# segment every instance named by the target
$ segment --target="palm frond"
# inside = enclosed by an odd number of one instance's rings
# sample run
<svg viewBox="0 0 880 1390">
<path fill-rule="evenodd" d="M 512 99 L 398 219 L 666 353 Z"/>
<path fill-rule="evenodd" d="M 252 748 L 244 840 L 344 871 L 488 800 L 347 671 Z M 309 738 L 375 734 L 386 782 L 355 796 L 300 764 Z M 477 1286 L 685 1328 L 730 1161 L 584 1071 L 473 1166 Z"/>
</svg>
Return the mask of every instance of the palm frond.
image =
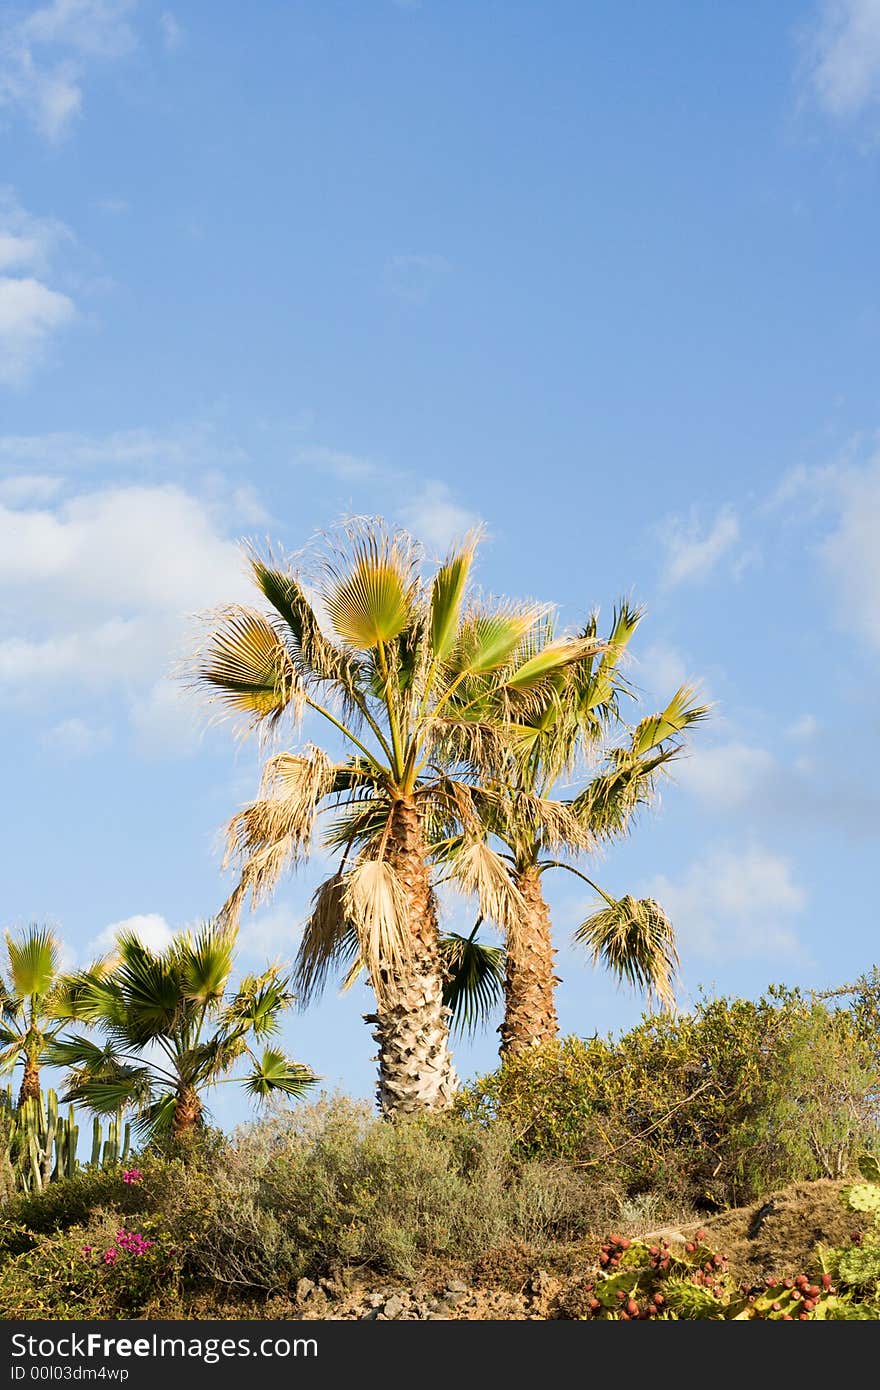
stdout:
<svg viewBox="0 0 880 1390">
<path fill-rule="evenodd" d="M 32 924 L 16 937 L 6 932 L 6 943 L 12 986 L 18 998 L 40 997 L 48 993 L 54 982 L 60 965 L 60 949 L 57 937 L 47 928 Z"/>
<path fill-rule="evenodd" d="M 472 937 L 464 937 L 454 932 L 441 936 L 440 949 L 444 970 L 444 1004 L 451 1009 L 454 1028 L 470 1037 L 487 1024 L 493 1012 L 503 999 L 505 954 L 502 948 L 485 945 Z"/>
<path fill-rule="evenodd" d="M 450 555 L 435 575 L 431 591 L 430 612 L 431 650 L 434 661 L 440 663 L 447 659 L 456 645 L 463 599 L 480 532 L 475 530 L 467 536 L 460 547 Z"/>
<path fill-rule="evenodd" d="M 210 921 L 203 924 L 197 933 L 182 935 L 174 945 L 174 952 L 179 970 L 182 989 L 186 997 L 206 1007 L 222 1000 L 232 969 L 237 934 L 233 927 Z"/>
<path fill-rule="evenodd" d="M 341 639 L 360 651 L 369 651 L 396 638 L 409 622 L 414 579 L 413 558 L 398 536 L 390 536 L 377 526 L 371 528 L 364 526 L 353 534 L 346 554 L 336 572 L 336 582 L 324 594 L 325 607 L 333 627 Z"/>
<path fill-rule="evenodd" d="M 362 859 L 345 875 L 341 902 L 344 916 L 356 933 L 360 951 L 374 988 L 379 995 L 384 990 L 385 972 L 399 972 L 410 958 L 410 944 L 407 929 L 407 901 L 405 891 L 393 866 L 384 859 Z"/>
<path fill-rule="evenodd" d="M 274 1093 L 280 1093 L 299 1100 L 317 1083 L 318 1077 L 307 1067 L 290 1059 L 278 1049 L 266 1048 L 259 1059 L 255 1058 L 253 1070 L 244 1080 L 244 1086 L 248 1093 L 257 1100 L 264 1100 Z"/>
<path fill-rule="evenodd" d="M 633 734 L 632 745 L 634 754 L 641 756 L 657 747 L 665 741 L 682 733 L 688 728 L 706 719 L 710 713 L 710 706 L 697 703 L 697 693 L 694 687 L 682 686 L 676 692 L 664 710 L 640 721 Z"/>
<path fill-rule="evenodd" d="M 344 905 L 345 883 L 344 875 L 336 872 L 319 886 L 312 899 L 312 910 L 306 923 L 296 957 L 293 983 L 296 994 L 301 1004 L 306 1005 L 321 995 L 331 970 L 349 964 L 360 957 L 360 944 L 356 931 L 346 918 Z"/>
<path fill-rule="evenodd" d="M 448 862 L 448 873 L 463 892 L 476 896 L 481 916 L 494 923 L 509 937 L 514 936 L 523 920 L 525 904 L 506 863 L 484 840 L 464 836 L 456 853 Z"/>
<path fill-rule="evenodd" d="M 603 905 L 580 925 L 575 933 L 575 941 L 589 948 L 594 963 L 602 963 L 619 979 L 644 990 L 668 1008 L 674 1005 L 674 981 L 679 965 L 672 925 L 659 903 L 652 899 L 636 899 L 626 895 L 618 900 L 606 899 Z"/>
<path fill-rule="evenodd" d="M 236 604 L 209 616 L 210 629 L 202 645 L 190 663 L 194 683 L 227 713 L 249 715 L 253 724 L 268 720 L 274 722 L 288 709 L 298 719 L 302 712 L 304 693 L 290 653 L 272 623 L 259 611 Z"/>
</svg>

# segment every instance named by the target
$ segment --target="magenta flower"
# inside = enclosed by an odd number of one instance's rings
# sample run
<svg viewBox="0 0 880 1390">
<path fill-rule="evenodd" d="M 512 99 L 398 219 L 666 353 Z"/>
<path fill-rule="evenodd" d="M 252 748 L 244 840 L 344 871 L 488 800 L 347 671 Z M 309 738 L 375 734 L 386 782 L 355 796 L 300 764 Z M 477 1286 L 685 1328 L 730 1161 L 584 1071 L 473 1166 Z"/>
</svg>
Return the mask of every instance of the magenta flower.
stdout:
<svg viewBox="0 0 880 1390">
<path fill-rule="evenodd" d="M 142 1171 L 136 1168 L 132 1168 L 124 1171 L 122 1175 L 123 1181 L 127 1184 L 133 1184 L 142 1181 L 143 1175 Z"/>
<path fill-rule="evenodd" d="M 88 1255 L 92 1252 L 93 1248 L 91 1245 L 86 1245 L 82 1247 L 82 1252 L 84 1255 Z"/>
<path fill-rule="evenodd" d="M 103 1259 L 106 1264 L 111 1265 L 115 1264 L 118 1257 L 118 1251 L 114 1246 L 104 1252 Z"/>
</svg>

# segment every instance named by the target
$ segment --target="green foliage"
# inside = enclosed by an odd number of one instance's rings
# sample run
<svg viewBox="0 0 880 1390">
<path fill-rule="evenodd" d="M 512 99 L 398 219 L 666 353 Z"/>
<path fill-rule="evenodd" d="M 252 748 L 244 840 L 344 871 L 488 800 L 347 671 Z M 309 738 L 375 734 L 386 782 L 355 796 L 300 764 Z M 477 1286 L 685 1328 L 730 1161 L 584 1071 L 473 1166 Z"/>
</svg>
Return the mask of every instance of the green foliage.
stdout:
<svg viewBox="0 0 880 1390">
<path fill-rule="evenodd" d="M 158 1224 L 146 1217 L 134 1232 L 120 1224 L 116 1214 L 98 1212 L 88 1224 L 37 1238 L 34 1246 L 0 1264 L 0 1319 L 122 1318 L 143 1316 L 160 1301 L 164 1311 L 174 1304 L 183 1254 Z M 143 1237 L 144 1246 L 130 1238 L 134 1234 Z"/>
<path fill-rule="evenodd" d="M 0 1093 L 0 1115 L 2 1119 L 2 1136 L 9 1180 L 8 1189 L 40 1193 L 51 1183 L 74 1176 L 79 1166 L 78 1158 L 79 1126 L 76 1122 L 74 1107 L 70 1105 L 66 1116 L 60 1114 L 57 1095 L 51 1088 L 44 1097 L 31 1097 L 19 1107 L 14 1106 L 10 1088 Z M 96 1116 L 93 1127 L 92 1165 L 108 1167 L 114 1166 L 126 1158 L 130 1145 L 130 1125 L 123 1125 L 121 1114 L 109 1119 L 107 1137 L 105 1141 L 101 1122 Z"/>
<path fill-rule="evenodd" d="M 866 1146 L 878 1147 L 876 1075 L 870 1050 L 851 1011 L 830 1009 L 791 992 L 775 990 L 759 1001 L 719 999 L 701 1002 L 690 1015 L 649 1017 L 619 1040 L 571 1038 L 508 1061 L 501 1069 L 466 1089 L 459 1101 L 459 1114 L 487 1122 L 502 1119 L 518 1137 L 523 1153 L 572 1160 L 630 1194 L 657 1193 L 683 1203 L 710 1208 L 742 1204 L 794 1179 L 843 1176 Z"/>
<path fill-rule="evenodd" d="M 728 1271 L 727 1259 L 708 1245 L 705 1231 L 698 1231 L 694 1239 L 673 1250 L 665 1240 L 653 1245 L 612 1235 L 600 1246 L 598 1275 L 586 1283 L 586 1318 L 604 1320 L 818 1320 L 844 1315 L 851 1296 L 838 1294 L 828 1273 L 819 1274 L 814 1281 L 806 1272 L 780 1280 L 768 1279 L 762 1284 L 735 1284 Z"/>
<path fill-rule="evenodd" d="M 82 1034 L 56 1040 L 47 1051 L 52 1062 L 70 1069 L 67 1098 L 82 1102 L 100 1115 L 132 1108 L 140 1134 L 147 1140 L 204 1124 L 203 1093 L 230 1075 L 241 1060 L 251 1065 L 243 1084 L 254 1098 L 263 1099 L 272 1092 L 298 1097 L 316 1081 L 312 1072 L 267 1044 L 258 1056 L 252 1043 L 266 1044 L 277 1030 L 279 1016 L 292 1000 L 287 980 L 276 967 L 242 979 L 235 991 L 231 988 L 236 930 L 207 923 L 196 933 L 182 932 L 163 952 L 152 951 L 131 933 L 119 936 L 116 957 L 84 971 L 71 981 L 71 1017 L 103 1035 L 101 1044 Z M 118 1123 L 100 1154 L 93 1148 L 93 1161 L 116 1161 L 119 1140 Z"/>
</svg>

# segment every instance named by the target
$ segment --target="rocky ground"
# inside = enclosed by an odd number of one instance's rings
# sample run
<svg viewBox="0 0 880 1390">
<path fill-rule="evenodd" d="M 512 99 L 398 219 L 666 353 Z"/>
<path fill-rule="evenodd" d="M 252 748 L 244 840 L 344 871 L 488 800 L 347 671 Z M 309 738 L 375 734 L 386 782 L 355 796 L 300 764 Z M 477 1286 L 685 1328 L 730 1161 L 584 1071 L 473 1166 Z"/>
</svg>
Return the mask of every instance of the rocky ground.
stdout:
<svg viewBox="0 0 880 1390">
<path fill-rule="evenodd" d="M 592 1240 L 541 1254 L 523 1246 L 491 1252 L 467 1265 L 447 1265 L 437 1262 L 426 1268 L 420 1279 L 408 1283 L 379 1277 L 369 1271 L 346 1269 L 333 1278 L 301 1279 L 289 1296 L 272 1298 L 257 1311 L 236 1315 L 307 1320 L 546 1320 L 579 1318 L 587 1296 L 583 1285 L 595 1268 L 601 1234 Z M 733 1276 L 752 1281 L 808 1268 L 817 1244 L 845 1245 L 854 1226 L 854 1215 L 844 1209 L 839 1196 L 842 1183 L 822 1181 L 795 1185 L 752 1205 L 662 1230 L 627 1229 L 627 1235 L 685 1243 L 700 1225 L 708 1231 L 710 1242 L 728 1256 Z"/>
</svg>

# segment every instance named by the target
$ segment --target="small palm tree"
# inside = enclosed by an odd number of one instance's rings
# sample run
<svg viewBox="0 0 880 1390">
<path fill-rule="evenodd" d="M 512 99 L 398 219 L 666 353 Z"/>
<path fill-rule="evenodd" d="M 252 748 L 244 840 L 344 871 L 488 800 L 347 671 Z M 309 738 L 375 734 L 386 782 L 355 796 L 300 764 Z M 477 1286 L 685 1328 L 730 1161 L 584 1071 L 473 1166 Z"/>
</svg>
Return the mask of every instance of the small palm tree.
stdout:
<svg viewBox="0 0 880 1390">
<path fill-rule="evenodd" d="M 0 979 L 0 1072 L 9 1073 L 20 1061 L 24 1068 L 18 1100 L 19 1109 L 29 1098 L 40 1098 L 40 1066 L 47 1061 L 46 1050 L 65 1022 L 60 942 L 48 928 L 32 924 L 16 938 L 6 932 L 8 976 Z"/>
<path fill-rule="evenodd" d="M 317 1079 L 307 1067 L 293 1061 L 267 1042 L 277 1031 L 280 1013 L 292 1002 L 287 979 L 271 966 L 260 976 L 246 976 L 235 991 L 230 989 L 236 932 L 208 923 L 195 933 L 181 933 L 163 953 L 149 950 L 134 934 L 120 933 L 115 956 L 70 979 L 68 989 L 67 1015 L 104 1035 L 101 1043 L 81 1035 L 55 1039 L 49 1050 L 50 1061 L 71 1070 L 65 1099 L 82 1102 L 98 1114 L 114 1114 L 121 1108 L 135 1109 L 143 1138 L 184 1135 L 205 1122 L 204 1092 L 225 1080 L 240 1080 L 250 1095 L 260 1101 L 275 1092 L 299 1099 Z M 240 1079 L 229 1075 L 243 1058 L 251 1070 Z M 252 1049 L 251 1042 L 267 1043 L 258 1057 Z"/>
<path fill-rule="evenodd" d="M 376 997 L 375 1031 L 380 1061 L 379 1102 L 384 1114 L 441 1109 L 452 1102 L 456 1080 L 448 1045 L 448 1012 L 427 844 L 438 835 L 479 821 L 475 808 L 483 783 L 505 755 L 508 718 L 499 703 L 485 699 L 486 686 L 509 685 L 524 700 L 584 649 L 584 641 L 565 644 L 536 664 L 514 658 L 539 612 L 535 605 L 482 604 L 467 594 L 477 537 L 467 539 L 430 575 L 412 538 L 375 520 L 359 519 L 297 568 L 251 557 L 252 576 L 272 612 L 236 607 L 223 611 L 196 662 L 196 677 L 230 710 L 270 727 L 287 715 L 296 727 L 306 712 L 320 718 L 342 745 L 335 755 L 313 746 L 274 755 L 266 763 L 261 794 L 229 823 L 229 850 L 240 867 L 239 882 L 224 910 L 233 921 L 248 891 L 254 906 L 272 892 L 282 872 L 308 855 L 319 812 L 328 813 L 323 843 L 339 856 L 334 873 L 318 888 L 299 952 L 295 987 L 304 1000 L 317 995 L 330 969 L 353 958 L 364 965 Z M 506 920 L 513 893 L 503 866 L 486 844 L 476 842 L 464 875 L 487 911 Z"/>
<path fill-rule="evenodd" d="M 629 691 L 619 665 L 641 618 L 641 610 L 624 603 L 616 611 L 610 634 L 599 651 L 569 664 L 514 726 L 515 750 L 496 798 L 481 802 L 484 835 L 501 844 L 501 854 L 521 908 L 505 931 L 503 994 L 506 1008 L 500 1030 L 502 1055 L 511 1055 L 558 1036 L 551 917 L 542 886 L 542 875 L 551 868 L 562 868 L 585 880 L 602 899 L 602 907 L 583 922 L 574 935 L 614 974 L 670 1003 L 677 961 L 672 924 L 654 899 L 613 898 L 576 867 L 576 858 L 626 834 L 637 809 L 654 798 L 658 773 L 682 751 L 682 734 L 708 714 L 688 687 L 679 688 L 663 711 L 627 728 L 620 712 L 620 697 Z M 449 1002 L 470 1021 L 489 1010 L 500 992 L 498 957 L 486 958 L 471 936 L 468 953 L 455 939 L 447 946 L 451 959 L 466 958 L 469 966 L 450 974 Z M 557 644 L 548 618 L 530 630 L 519 656 L 534 661 Z M 470 853 L 466 839 L 454 837 L 437 847 L 453 877 L 461 877 L 461 859 Z M 559 796 L 564 784 L 580 772 L 585 757 L 597 769 L 575 796 Z M 592 616 L 580 636 L 588 641 L 597 637 L 597 617 Z M 541 818 L 535 818 L 535 802 L 544 806 Z"/>
</svg>

